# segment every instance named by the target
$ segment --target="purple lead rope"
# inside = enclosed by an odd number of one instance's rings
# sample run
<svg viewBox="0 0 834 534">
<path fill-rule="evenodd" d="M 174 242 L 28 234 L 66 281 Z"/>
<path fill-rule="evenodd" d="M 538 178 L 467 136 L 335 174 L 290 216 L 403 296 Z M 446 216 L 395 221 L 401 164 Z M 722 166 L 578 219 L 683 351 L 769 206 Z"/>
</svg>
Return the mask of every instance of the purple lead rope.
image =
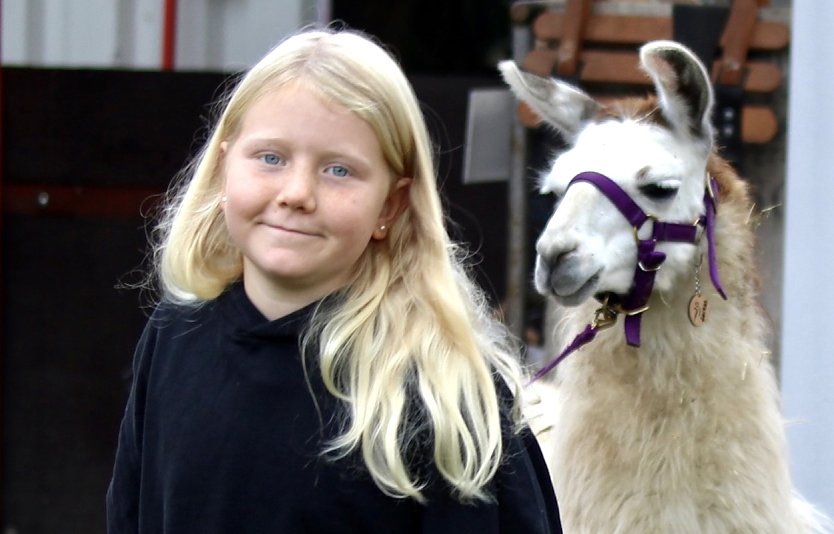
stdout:
<svg viewBox="0 0 834 534">
<path fill-rule="evenodd" d="M 594 339 L 599 328 L 593 324 L 589 324 L 580 334 L 576 336 L 571 344 L 564 348 L 562 352 L 534 374 L 528 384 L 534 382 L 544 376 L 555 367 L 564 359 L 569 355 Z"/>
<path fill-rule="evenodd" d="M 709 270 L 711 279 L 716 290 L 724 300 L 728 300 L 721 283 L 719 275 L 715 247 L 714 230 L 718 199 L 718 193 L 717 182 L 713 177 L 709 177 L 707 188 L 709 188 L 705 197 L 705 230 L 707 235 L 708 255 Z"/>
</svg>

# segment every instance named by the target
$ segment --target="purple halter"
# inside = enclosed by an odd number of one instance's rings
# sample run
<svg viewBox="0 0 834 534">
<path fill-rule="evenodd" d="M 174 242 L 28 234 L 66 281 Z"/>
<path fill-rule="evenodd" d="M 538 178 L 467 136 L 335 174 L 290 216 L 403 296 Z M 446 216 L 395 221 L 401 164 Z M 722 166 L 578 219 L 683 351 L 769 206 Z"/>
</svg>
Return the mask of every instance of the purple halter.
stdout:
<svg viewBox="0 0 834 534">
<path fill-rule="evenodd" d="M 642 314 L 649 309 L 647 304 L 653 288 L 655 277 L 666 257 L 663 252 L 655 250 L 657 243 L 664 241 L 696 244 L 699 229 L 704 226 L 707 237 L 710 276 L 714 286 L 723 299 L 728 299 L 720 283 L 714 244 L 714 225 L 717 202 L 717 184 L 711 176 L 708 180 L 704 196 L 705 214 L 692 224 L 670 223 L 659 221 L 644 212 L 619 185 L 604 175 L 594 172 L 583 172 L 573 178 L 567 188 L 579 182 L 590 183 L 599 189 L 617 208 L 633 228 L 637 247 L 637 264 L 630 292 L 624 296 L 609 294 L 604 297 L 601 308 L 597 310 L 594 319 L 561 353 L 533 375 L 532 382 L 542 377 L 573 352 L 593 340 L 598 331 L 614 325 L 619 314 L 625 314 L 625 337 L 628 344 L 635 347 L 640 347 L 640 329 Z M 653 221 L 652 234 L 647 240 L 638 238 L 639 229 L 649 220 Z"/>
</svg>

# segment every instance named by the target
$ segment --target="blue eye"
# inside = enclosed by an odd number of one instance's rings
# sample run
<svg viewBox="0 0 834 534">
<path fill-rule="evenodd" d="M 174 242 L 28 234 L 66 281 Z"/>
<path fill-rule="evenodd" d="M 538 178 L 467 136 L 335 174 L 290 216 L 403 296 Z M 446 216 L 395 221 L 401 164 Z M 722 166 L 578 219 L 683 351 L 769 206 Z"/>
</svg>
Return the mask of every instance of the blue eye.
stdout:
<svg viewBox="0 0 834 534">
<path fill-rule="evenodd" d="M 328 169 L 334 176 L 341 177 L 346 177 L 350 175 L 350 171 L 346 167 L 339 165 L 332 165 Z"/>
<path fill-rule="evenodd" d="M 267 153 L 260 156 L 261 160 L 268 165 L 279 165 L 282 160 L 280 156 L 271 153 Z"/>
</svg>

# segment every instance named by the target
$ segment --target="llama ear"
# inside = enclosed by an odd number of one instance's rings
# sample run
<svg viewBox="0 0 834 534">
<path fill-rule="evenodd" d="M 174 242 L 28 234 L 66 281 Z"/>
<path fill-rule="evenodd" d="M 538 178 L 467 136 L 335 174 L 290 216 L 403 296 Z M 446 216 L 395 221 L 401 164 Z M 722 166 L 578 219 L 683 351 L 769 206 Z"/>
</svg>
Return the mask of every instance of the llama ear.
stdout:
<svg viewBox="0 0 834 534">
<path fill-rule="evenodd" d="M 713 92 L 709 75 L 701 62 L 689 49 L 678 43 L 671 41 L 653 41 L 642 46 L 640 50 L 640 61 L 644 69 L 652 78 L 658 95 L 662 112 L 674 128 L 680 131 L 687 132 L 696 137 L 711 142 L 713 134 L 711 122 L 711 115 L 713 103 Z"/>
<path fill-rule="evenodd" d="M 546 78 L 520 70 L 514 61 L 507 60 L 499 63 L 498 68 L 506 82 L 518 98 L 528 104 L 544 121 L 558 130 L 568 141 L 572 141 L 581 129 L 594 115 L 601 106 L 589 96 L 575 87 L 551 78 Z"/>
</svg>

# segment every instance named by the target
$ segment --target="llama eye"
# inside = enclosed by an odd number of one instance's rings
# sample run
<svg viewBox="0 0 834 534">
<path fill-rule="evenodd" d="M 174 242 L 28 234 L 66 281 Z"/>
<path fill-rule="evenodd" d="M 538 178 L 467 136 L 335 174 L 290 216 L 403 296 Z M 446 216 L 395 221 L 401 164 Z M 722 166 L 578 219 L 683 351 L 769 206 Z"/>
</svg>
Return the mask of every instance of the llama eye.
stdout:
<svg viewBox="0 0 834 534">
<path fill-rule="evenodd" d="M 549 204 L 555 207 L 561 199 L 562 195 L 559 194 L 551 189 L 540 188 L 538 192 L 539 194 L 538 196 L 544 204 Z"/>
<path fill-rule="evenodd" d="M 674 183 L 651 183 L 638 186 L 641 193 L 653 200 L 660 201 L 666 201 L 671 199 L 678 193 L 678 185 Z"/>
<path fill-rule="evenodd" d="M 563 196 L 563 195 L 553 191 L 548 191 L 544 196 L 550 203 L 554 208 L 558 206 Z"/>
</svg>

